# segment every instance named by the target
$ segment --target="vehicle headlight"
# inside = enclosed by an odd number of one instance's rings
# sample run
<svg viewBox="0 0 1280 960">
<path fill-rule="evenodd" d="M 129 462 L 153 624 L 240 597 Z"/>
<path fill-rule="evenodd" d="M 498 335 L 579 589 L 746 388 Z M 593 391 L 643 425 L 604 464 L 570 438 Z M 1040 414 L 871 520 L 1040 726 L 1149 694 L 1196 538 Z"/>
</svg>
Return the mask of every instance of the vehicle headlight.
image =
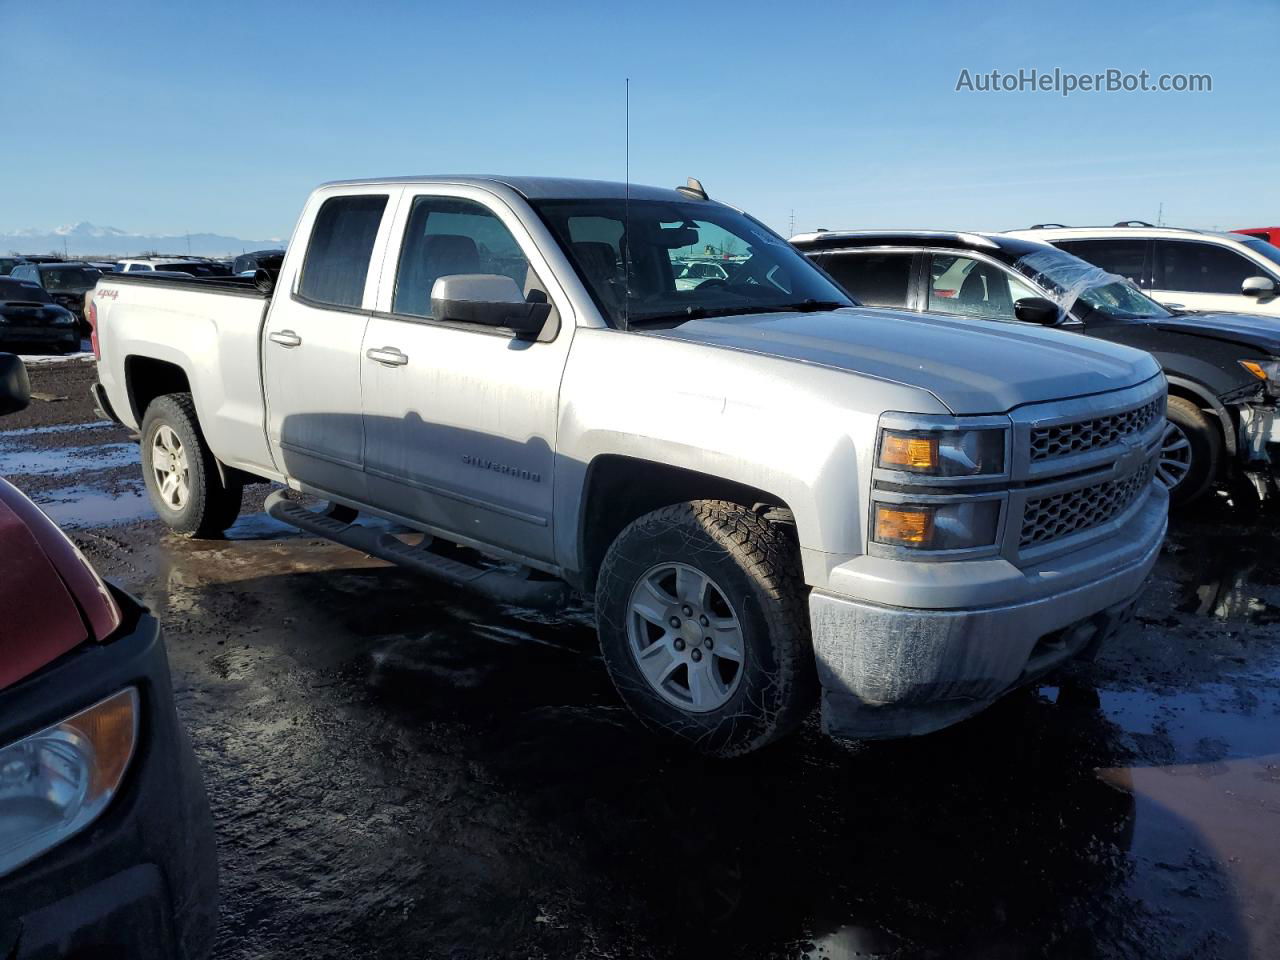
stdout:
<svg viewBox="0 0 1280 960">
<path fill-rule="evenodd" d="M 58 315 L 54 319 L 54 324 L 69 325 L 76 323 L 76 319 L 74 315 L 68 311 Z"/>
<path fill-rule="evenodd" d="M 1273 397 L 1280 397 L 1280 360 L 1261 361 L 1247 360 L 1242 360 L 1238 362 L 1250 373 L 1258 379 L 1263 381 L 1267 394 Z"/>
<path fill-rule="evenodd" d="M 873 501 L 873 541 L 888 545 L 923 550 L 949 550 L 978 548 L 995 544 L 1000 519 L 1000 500 L 988 499 L 940 503 L 930 503 Z"/>
<path fill-rule="evenodd" d="M 955 477 L 1002 474 L 1005 470 L 1006 429 L 998 428 L 905 430 L 881 428 L 877 463 L 880 468 L 940 477 Z"/>
<path fill-rule="evenodd" d="M 135 688 L 129 687 L 52 726 L 0 748 L 0 876 L 10 872 L 84 829 L 102 813 L 117 791 L 134 752 L 138 735 L 139 697 Z"/>
</svg>

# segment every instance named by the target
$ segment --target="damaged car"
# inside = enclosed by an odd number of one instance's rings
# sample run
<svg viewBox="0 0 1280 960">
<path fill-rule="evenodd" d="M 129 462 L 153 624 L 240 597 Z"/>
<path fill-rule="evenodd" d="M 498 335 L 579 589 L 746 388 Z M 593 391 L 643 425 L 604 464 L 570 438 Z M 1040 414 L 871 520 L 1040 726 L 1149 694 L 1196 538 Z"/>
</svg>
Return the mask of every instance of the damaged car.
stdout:
<svg viewBox="0 0 1280 960">
<path fill-rule="evenodd" d="M 824 231 L 795 237 L 791 242 L 830 274 L 849 294 L 863 304 L 932 313 L 968 323 L 974 320 L 1043 325 L 1145 350 L 1160 362 L 1168 382 L 1168 408 L 1157 471 L 1175 506 L 1191 504 L 1219 483 L 1231 488 L 1238 499 L 1252 503 L 1275 497 L 1280 456 L 1280 423 L 1277 419 L 1277 400 L 1280 396 L 1280 322 L 1258 315 L 1206 313 L 1187 315 L 1172 312 L 1147 296 L 1126 278 L 1105 271 L 1045 242 L 1011 235 L 932 231 Z M 1057 441 L 1072 447 L 1087 440 L 1073 434 Z"/>
</svg>

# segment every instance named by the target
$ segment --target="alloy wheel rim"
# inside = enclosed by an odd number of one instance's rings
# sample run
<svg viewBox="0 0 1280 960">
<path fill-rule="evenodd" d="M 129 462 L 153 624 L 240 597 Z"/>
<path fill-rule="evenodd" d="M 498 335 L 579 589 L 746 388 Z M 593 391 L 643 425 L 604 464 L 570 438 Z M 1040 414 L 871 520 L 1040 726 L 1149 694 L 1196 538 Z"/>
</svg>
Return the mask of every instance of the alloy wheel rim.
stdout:
<svg viewBox="0 0 1280 960">
<path fill-rule="evenodd" d="M 152 469 L 158 494 L 165 506 L 175 511 L 181 511 L 188 501 L 190 490 L 189 465 L 185 448 L 174 430 L 169 425 L 160 425 L 153 438 L 151 455 Z"/>
<path fill-rule="evenodd" d="M 726 593 L 710 576 L 687 564 L 670 562 L 651 567 L 634 585 L 628 605 L 627 636 L 631 652 L 648 686 L 671 705 L 692 713 L 707 713 L 723 707 L 739 688 L 745 667 L 745 645 L 741 623 Z"/>
<path fill-rule="evenodd" d="M 1185 480 L 1190 471 L 1192 456 L 1190 440 L 1184 430 L 1173 421 L 1166 421 L 1157 468 L 1157 476 L 1167 489 L 1172 490 Z"/>
</svg>

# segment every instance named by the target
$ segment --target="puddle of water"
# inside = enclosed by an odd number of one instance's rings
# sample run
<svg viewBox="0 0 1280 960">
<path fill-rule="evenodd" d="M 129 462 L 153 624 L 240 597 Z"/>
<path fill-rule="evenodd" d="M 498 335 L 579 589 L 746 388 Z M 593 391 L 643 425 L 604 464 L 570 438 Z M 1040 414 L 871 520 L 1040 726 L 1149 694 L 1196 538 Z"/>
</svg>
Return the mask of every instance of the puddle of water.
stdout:
<svg viewBox="0 0 1280 960">
<path fill-rule="evenodd" d="M 79 529 L 126 523 L 155 516 L 144 490 L 130 490 L 114 495 L 83 485 L 75 485 L 36 493 L 32 498 L 55 523 L 64 528 Z"/>
<path fill-rule="evenodd" d="M 10 477 L 20 475 L 49 475 L 71 471 L 80 472 L 101 470 L 137 464 L 139 460 L 139 451 L 136 443 L 115 443 L 95 446 L 17 451 L 0 453 L 0 476 Z"/>
<path fill-rule="evenodd" d="M 108 419 L 87 423 L 75 423 L 23 428 L 0 431 L 0 444 L 9 444 L 20 438 L 42 435 L 103 429 L 119 426 Z"/>
</svg>

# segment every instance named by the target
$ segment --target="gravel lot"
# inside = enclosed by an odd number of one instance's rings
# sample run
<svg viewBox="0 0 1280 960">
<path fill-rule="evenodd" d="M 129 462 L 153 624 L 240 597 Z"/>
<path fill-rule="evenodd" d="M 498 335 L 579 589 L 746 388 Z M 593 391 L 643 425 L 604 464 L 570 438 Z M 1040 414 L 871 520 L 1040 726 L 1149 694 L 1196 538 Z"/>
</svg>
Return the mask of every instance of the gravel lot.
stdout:
<svg viewBox="0 0 1280 960">
<path fill-rule="evenodd" d="M 555 618 L 477 600 L 248 512 L 223 542 L 174 538 L 150 513 L 128 432 L 99 421 L 85 398 L 94 364 L 70 361 L 32 367 L 33 389 L 50 398 L 2 422 L 0 470 L 63 524 L 102 572 L 147 602 L 165 623 L 179 710 L 193 734 L 218 822 L 222 893 L 219 958 L 504 957 L 845 957 L 1264 958 L 1280 953 L 1280 531 L 1276 519 L 1239 519 L 1220 501 L 1176 521 L 1133 628 L 1072 683 L 1015 694 L 982 716 L 932 737 L 897 743 L 835 745 L 810 728 L 780 748 L 734 763 L 712 763 L 673 752 L 643 733 L 617 701 L 597 653 L 586 607 Z M 267 488 L 259 485 L 245 499 L 256 511 Z"/>
</svg>

